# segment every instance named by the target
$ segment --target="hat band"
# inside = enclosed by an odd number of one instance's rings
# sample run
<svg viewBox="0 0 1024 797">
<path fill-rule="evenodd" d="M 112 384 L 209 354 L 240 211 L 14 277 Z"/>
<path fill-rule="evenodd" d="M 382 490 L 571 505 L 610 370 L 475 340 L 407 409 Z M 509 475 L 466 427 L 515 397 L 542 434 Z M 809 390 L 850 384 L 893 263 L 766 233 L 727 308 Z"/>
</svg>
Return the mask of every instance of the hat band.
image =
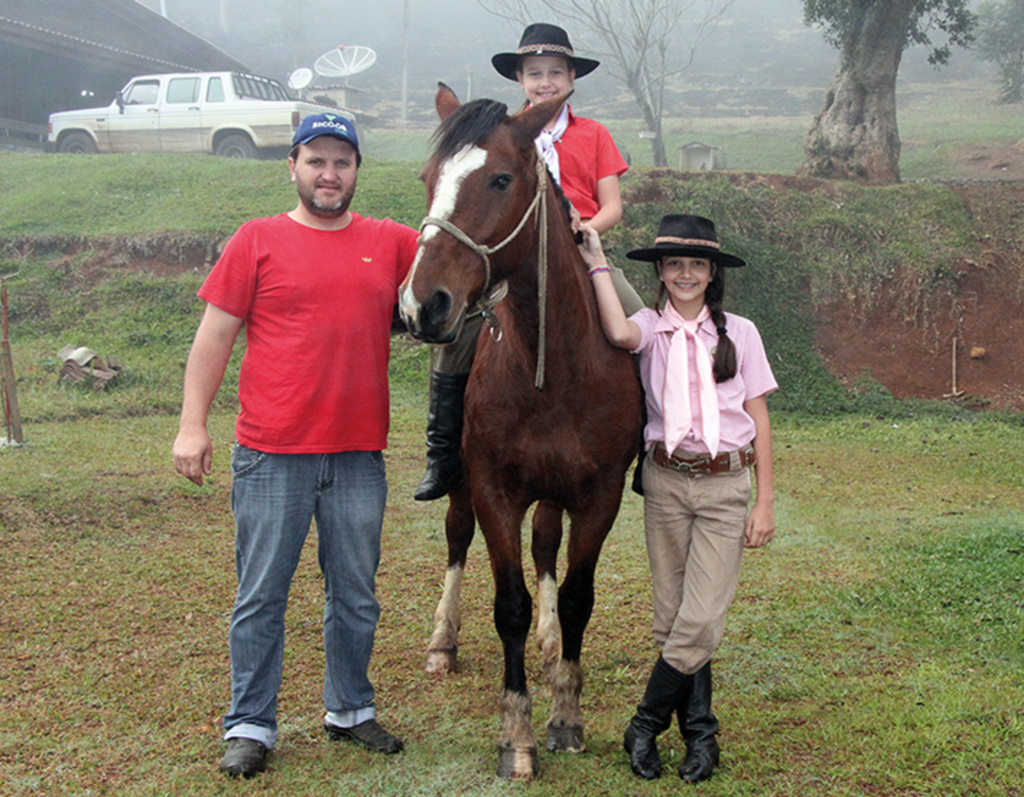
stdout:
<svg viewBox="0 0 1024 797">
<path fill-rule="evenodd" d="M 655 245 L 669 243 L 684 246 L 699 246 L 711 248 L 721 250 L 721 244 L 716 241 L 688 238 L 683 238 L 666 236 L 662 237 L 660 236 L 656 238 Z"/>
<path fill-rule="evenodd" d="M 551 44 L 532 44 L 534 45 L 524 46 L 517 49 L 517 54 L 522 55 L 535 54 L 539 55 L 548 52 L 555 52 L 570 57 L 574 57 L 574 52 L 572 48 L 566 46 Z"/>
</svg>

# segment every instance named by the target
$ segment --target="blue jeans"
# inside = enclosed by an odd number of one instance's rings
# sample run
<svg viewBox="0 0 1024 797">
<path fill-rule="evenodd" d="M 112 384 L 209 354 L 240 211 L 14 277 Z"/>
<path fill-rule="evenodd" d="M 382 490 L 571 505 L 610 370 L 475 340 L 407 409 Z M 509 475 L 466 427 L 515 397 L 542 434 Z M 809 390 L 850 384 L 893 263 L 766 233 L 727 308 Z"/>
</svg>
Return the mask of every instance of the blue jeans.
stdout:
<svg viewBox="0 0 1024 797">
<path fill-rule="evenodd" d="M 284 620 L 290 586 L 313 518 L 317 522 L 319 566 L 324 577 L 325 604 L 323 637 L 326 662 L 323 693 L 325 707 L 332 717 L 349 717 L 352 725 L 374 716 L 374 690 L 367 674 L 380 609 L 375 594 L 375 578 L 380 556 L 380 541 L 387 490 L 383 455 L 380 451 L 327 454 L 268 454 L 237 444 L 232 455 L 232 506 L 236 523 L 236 563 L 238 590 L 229 632 L 232 681 L 230 710 L 224 719 L 225 739 L 240 737 L 255 739 L 272 748 L 277 738 L 276 703 L 281 680 L 285 633 Z"/>
</svg>

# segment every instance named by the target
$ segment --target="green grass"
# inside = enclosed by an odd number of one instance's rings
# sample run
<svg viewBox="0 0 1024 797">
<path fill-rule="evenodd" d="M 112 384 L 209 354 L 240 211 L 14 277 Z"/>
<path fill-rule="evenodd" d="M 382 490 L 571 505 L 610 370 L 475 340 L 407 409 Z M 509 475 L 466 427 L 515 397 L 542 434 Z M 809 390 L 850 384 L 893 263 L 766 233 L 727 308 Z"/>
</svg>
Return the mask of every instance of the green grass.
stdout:
<svg viewBox="0 0 1024 797">
<path fill-rule="evenodd" d="M 228 703 L 227 623 L 235 588 L 228 465 L 233 433 L 235 355 L 211 419 L 215 473 L 201 489 L 175 475 L 170 462 L 184 363 L 198 318 L 200 273 L 160 274 L 165 253 L 204 246 L 210 257 L 242 220 L 287 209 L 295 202 L 282 165 L 175 156 L 71 157 L 0 154 L 0 275 L 10 274 L 11 332 L 27 445 L 0 451 L 0 793 L 13 795 L 328 794 L 441 795 L 655 795 L 680 793 L 674 774 L 652 784 L 635 780 L 621 750 L 621 736 L 654 660 L 641 500 L 628 493 L 598 569 L 595 608 L 584 649 L 588 753 L 576 757 L 541 752 L 538 782 L 510 785 L 494 778 L 502 654 L 493 628 L 491 578 L 481 540 L 470 551 L 459 675 L 434 679 L 420 669 L 444 567 L 443 502 L 424 505 L 410 498 L 422 468 L 427 349 L 396 337 L 391 365 L 393 418 L 388 464 L 391 485 L 378 590 L 383 610 L 372 667 L 383 722 L 406 739 L 408 751 L 389 760 L 326 741 L 320 731 L 322 585 L 311 540 L 291 591 L 285 676 L 279 706 L 282 736 L 266 776 L 241 784 L 218 776 L 219 723 Z M 727 248 L 759 265 L 730 276 L 728 305 L 759 323 L 783 389 L 774 399 L 777 541 L 746 556 L 742 580 L 715 663 L 716 711 L 722 724 L 723 768 L 699 791 L 711 795 L 1024 795 L 1024 538 L 1024 424 L 1019 416 L 978 415 L 943 405 L 898 402 L 866 376 L 849 392 L 835 383 L 813 353 L 813 308 L 884 278 L 897 265 L 913 277 L 913 290 L 944 285 L 951 260 L 975 246 L 977 233 L 956 195 L 940 186 L 837 187 L 834 194 L 777 191 L 761 180 L 737 187 L 717 178 L 687 181 L 634 169 L 626 179 L 627 218 L 606 241 L 614 259 L 650 238 L 665 207 L 699 209 L 717 220 Z M 361 211 L 416 224 L 425 211 L 416 158 L 403 162 L 366 162 L 358 195 Z M 56 351 L 70 342 L 121 358 L 125 375 L 102 392 L 57 383 Z M 799 141 L 801 125 L 780 120 L 707 121 L 729 134 L 729 165 L 767 163 L 766 137 Z M 922 132 L 953 142 L 967 134 L 970 118 L 951 113 L 958 100 L 917 109 Z M 370 130 L 367 146 L 396 156 L 422 146 L 423 134 Z M 540 734 L 550 701 L 532 645 L 526 654 Z M 979 135 L 1008 135 L 1011 116 L 1000 111 L 977 122 Z M 670 768 L 683 756 L 675 729 L 661 743 Z M 695 127 L 677 130 L 680 139 L 710 138 Z M 650 274 L 633 269 L 634 284 L 650 290 Z M 901 120 L 905 137 L 916 123 L 909 112 Z"/>
<path fill-rule="evenodd" d="M 69 155 L 0 153 L 0 236 L 135 236 L 143 233 L 182 230 L 197 234 L 229 235 L 246 219 L 277 214 L 294 206 L 296 197 L 284 161 L 244 161 L 183 154 L 144 154 L 80 157 Z M 385 207 L 383 215 L 415 225 L 425 212 L 424 192 L 417 182 L 418 170 L 411 162 L 382 162 L 369 159 L 360 171 L 360 207 Z M 403 186 L 402 193 L 382 192 L 396 182 Z"/>
<path fill-rule="evenodd" d="M 228 698 L 226 632 L 234 585 L 227 466 L 234 419 L 229 411 L 213 415 L 214 477 L 199 489 L 173 474 L 168 457 L 176 422 L 172 415 L 32 423 L 24 448 L 0 450 L 0 533 L 8 565 L 1 573 L 0 790 L 7 794 L 424 794 L 677 794 L 681 785 L 673 775 L 647 785 L 630 775 L 619 741 L 657 652 L 648 636 L 650 605 L 640 500 L 629 493 L 599 565 L 595 609 L 584 650 L 588 752 L 578 757 L 541 752 L 539 781 L 513 787 L 494 778 L 501 654 L 492 622 L 490 573 L 479 540 L 470 553 L 461 649 L 462 673 L 442 679 L 425 675 L 420 666 L 444 567 L 443 504 L 420 505 L 410 498 L 422 464 L 423 379 L 397 381 L 388 468 L 391 489 L 378 591 L 384 609 L 372 668 L 383 722 L 406 738 L 408 750 L 389 760 L 326 741 L 319 731 L 321 583 L 310 541 L 292 591 L 287 658 L 279 708 L 282 736 L 268 773 L 252 783 L 228 782 L 213 769 L 222 749 L 217 728 Z M 828 421 L 775 414 L 778 537 L 771 547 L 747 554 L 742 581 L 716 661 L 716 710 L 722 724 L 723 768 L 700 791 L 714 795 L 1020 794 L 1024 749 L 1020 557 L 1024 498 L 1024 430 L 988 417 L 966 423 L 931 417 L 895 424 L 857 415 Z M 533 646 L 527 656 L 539 734 L 550 702 Z M 673 767 L 684 752 L 675 729 L 663 737 L 662 752 Z"/>
</svg>

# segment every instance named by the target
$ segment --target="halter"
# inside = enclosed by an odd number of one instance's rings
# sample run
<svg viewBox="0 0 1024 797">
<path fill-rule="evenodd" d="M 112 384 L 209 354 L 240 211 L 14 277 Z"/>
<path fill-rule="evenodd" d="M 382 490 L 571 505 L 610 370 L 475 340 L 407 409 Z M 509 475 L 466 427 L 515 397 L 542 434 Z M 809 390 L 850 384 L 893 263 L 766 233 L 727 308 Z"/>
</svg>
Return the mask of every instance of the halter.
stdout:
<svg viewBox="0 0 1024 797">
<path fill-rule="evenodd" d="M 540 227 L 540 247 L 538 267 L 538 303 L 540 323 L 538 350 L 538 360 L 535 382 L 536 389 L 543 389 L 545 372 L 546 328 L 546 294 L 548 247 L 547 240 L 547 203 L 546 199 L 547 169 L 543 161 L 538 158 L 535 163 L 538 181 L 535 195 L 516 227 L 506 238 L 492 248 L 478 244 L 459 228 L 443 217 L 426 216 L 420 224 L 420 234 L 428 226 L 435 226 L 447 232 L 482 258 L 485 274 L 483 295 L 478 303 L 493 330 L 496 321 L 492 321 L 493 315 L 489 312 L 507 294 L 507 285 L 501 284 L 492 292 L 490 256 L 501 250 L 517 237 L 530 217 L 537 210 Z"/>
</svg>

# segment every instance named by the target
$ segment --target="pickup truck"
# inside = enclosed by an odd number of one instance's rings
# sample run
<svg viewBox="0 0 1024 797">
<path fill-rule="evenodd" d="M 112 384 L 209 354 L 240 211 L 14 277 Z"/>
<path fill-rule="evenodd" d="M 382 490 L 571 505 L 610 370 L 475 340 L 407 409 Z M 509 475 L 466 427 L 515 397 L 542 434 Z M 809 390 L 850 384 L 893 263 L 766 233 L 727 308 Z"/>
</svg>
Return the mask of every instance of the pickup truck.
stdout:
<svg viewBox="0 0 1024 797">
<path fill-rule="evenodd" d="M 229 157 L 255 158 L 280 154 L 288 150 L 294 131 L 306 115 L 330 111 L 351 119 L 350 113 L 291 99 L 282 85 L 275 80 L 239 72 L 210 72 L 144 75 L 133 78 L 117 95 L 109 107 L 60 112 L 49 115 L 48 149 L 65 153 L 130 152 L 200 152 Z"/>
</svg>

